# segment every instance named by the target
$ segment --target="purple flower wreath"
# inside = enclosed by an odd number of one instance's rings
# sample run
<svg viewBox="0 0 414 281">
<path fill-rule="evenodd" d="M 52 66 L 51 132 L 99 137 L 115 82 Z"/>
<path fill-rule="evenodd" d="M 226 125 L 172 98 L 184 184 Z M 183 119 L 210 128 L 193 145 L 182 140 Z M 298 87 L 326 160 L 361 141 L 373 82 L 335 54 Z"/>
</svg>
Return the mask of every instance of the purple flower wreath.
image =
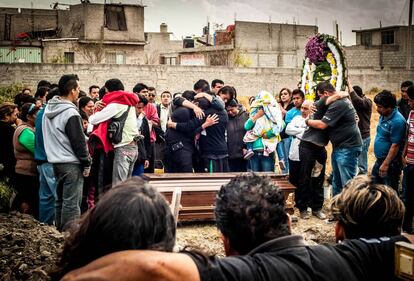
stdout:
<svg viewBox="0 0 414 281">
<path fill-rule="evenodd" d="M 305 55 L 308 59 L 309 57 L 310 63 L 312 63 L 317 64 L 323 62 L 326 58 L 326 50 L 327 46 L 325 42 L 320 38 L 319 34 L 316 35 L 310 38 L 306 45 L 305 50 Z"/>
</svg>

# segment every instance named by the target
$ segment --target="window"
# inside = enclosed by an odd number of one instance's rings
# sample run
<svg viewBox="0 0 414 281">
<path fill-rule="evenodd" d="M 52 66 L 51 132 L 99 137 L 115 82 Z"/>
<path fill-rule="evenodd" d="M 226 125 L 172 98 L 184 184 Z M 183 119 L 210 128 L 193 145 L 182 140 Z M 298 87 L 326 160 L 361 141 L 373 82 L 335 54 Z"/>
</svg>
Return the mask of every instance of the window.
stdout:
<svg viewBox="0 0 414 281">
<path fill-rule="evenodd" d="M 125 53 L 121 52 L 107 52 L 106 55 L 106 63 L 109 64 L 125 64 L 126 62 L 126 58 Z"/>
<path fill-rule="evenodd" d="M 163 60 L 163 64 L 170 65 L 174 65 L 178 64 L 176 62 L 176 57 L 164 57 Z"/>
<path fill-rule="evenodd" d="M 64 63 L 74 63 L 74 52 L 64 52 Z"/>
<path fill-rule="evenodd" d="M 362 32 L 361 35 L 361 45 L 366 46 L 368 47 L 372 45 L 372 33 L 370 32 Z"/>
<path fill-rule="evenodd" d="M 127 31 L 126 19 L 125 16 L 124 7 L 120 5 L 105 5 L 105 27 L 109 29 L 109 30 L 120 31 Z"/>
<path fill-rule="evenodd" d="M 394 44 L 394 31 L 392 30 L 390 31 L 382 31 L 381 34 L 381 44 L 385 45 Z"/>
</svg>

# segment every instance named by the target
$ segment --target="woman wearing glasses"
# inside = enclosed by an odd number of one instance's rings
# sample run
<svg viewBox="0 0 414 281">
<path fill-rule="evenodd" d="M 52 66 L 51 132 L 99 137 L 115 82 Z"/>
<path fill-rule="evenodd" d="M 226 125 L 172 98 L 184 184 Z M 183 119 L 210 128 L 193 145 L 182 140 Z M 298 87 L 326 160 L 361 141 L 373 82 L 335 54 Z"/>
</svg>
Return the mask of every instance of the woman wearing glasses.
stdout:
<svg viewBox="0 0 414 281">
<path fill-rule="evenodd" d="M 22 105 L 20 117 L 22 122 L 16 129 L 13 136 L 13 142 L 14 152 L 16 159 L 16 164 L 15 168 L 16 174 L 16 185 L 17 195 L 13 203 L 13 207 L 21 212 L 30 214 L 37 218 L 38 216 L 39 194 L 39 184 L 36 163 L 34 159 L 35 137 L 35 122 L 37 113 L 40 109 L 33 103 L 26 103 Z"/>
</svg>

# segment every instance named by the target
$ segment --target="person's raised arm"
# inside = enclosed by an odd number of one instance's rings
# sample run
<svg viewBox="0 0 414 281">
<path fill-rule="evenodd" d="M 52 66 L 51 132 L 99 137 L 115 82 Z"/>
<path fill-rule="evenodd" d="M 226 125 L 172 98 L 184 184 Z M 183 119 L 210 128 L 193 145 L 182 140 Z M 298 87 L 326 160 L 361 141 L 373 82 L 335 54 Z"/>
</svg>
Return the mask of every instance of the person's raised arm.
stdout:
<svg viewBox="0 0 414 281">
<path fill-rule="evenodd" d="M 203 110 L 196 105 L 189 101 L 181 97 L 178 97 L 174 99 L 173 104 L 177 106 L 183 106 L 193 110 L 198 119 L 202 119 L 204 118 L 204 114 Z"/>
<path fill-rule="evenodd" d="M 115 280 L 130 281 L 140 281 L 149 280 L 156 281 L 160 280 L 171 281 L 200 281 L 199 273 L 196 265 L 190 257 L 184 254 L 159 252 L 153 251 L 126 251 L 118 252 L 105 256 L 94 261 L 83 267 L 70 272 L 61 279 L 63 281 L 84 281 L 88 280 L 101 281 L 111 281 Z"/>
<path fill-rule="evenodd" d="M 348 77 L 348 90 L 350 98 L 355 108 L 363 109 L 372 105 L 370 100 L 365 98 L 360 97 L 355 91 L 353 88 L 353 86 Z"/>
<path fill-rule="evenodd" d="M 253 117 L 249 117 L 249 118 L 246 122 L 244 126 L 244 127 L 246 131 L 252 129 L 257 120 L 265 114 L 263 109 L 261 108 L 259 109 L 258 109 L 256 113 Z"/>
<path fill-rule="evenodd" d="M 114 103 L 112 103 L 108 105 L 101 110 L 96 112 L 92 115 L 89 118 L 89 123 L 93 125 L 97 125 L 114 117 L 118 113 L 118 109 L 116 104 Z"/>
<path fill-rule="evenodd" d="M 211 107 L 217 110 L 222 110 L 225 108 L 225 104 L 223 100 L 218 96 L 213 96 L 207 93 L 199 93 L 194 97 L 195 99 L 204 97 L 205 98 L 211 103 Z"/>
<path fill-rule="evenodd" d="M 179 122 L 181 123 L 172 122 L 171 119 L 168 120 L 167 125 L 170 128 L 178 130 L 176 131 L 186 132 L 184 133 L 194 132 L 198 133 L 198 132 L 216 124 L 219 122 L 219 118 L 217 114 L 212 114 L 214 115 L 209 115 L 204 122 L 203 121 L 196 118 L 194 118 L 191 120 L 187 122 Z"/>
<path fill-rule="evenodd" d="M 336 101 L 344 98 L 349 97 L 349 93 L 344 91 L 339 91 L 341 92 L 336 93 L 333 95 L 328 97 L 326 101 L 326 105 L 328 105 Z"/>
</svg>

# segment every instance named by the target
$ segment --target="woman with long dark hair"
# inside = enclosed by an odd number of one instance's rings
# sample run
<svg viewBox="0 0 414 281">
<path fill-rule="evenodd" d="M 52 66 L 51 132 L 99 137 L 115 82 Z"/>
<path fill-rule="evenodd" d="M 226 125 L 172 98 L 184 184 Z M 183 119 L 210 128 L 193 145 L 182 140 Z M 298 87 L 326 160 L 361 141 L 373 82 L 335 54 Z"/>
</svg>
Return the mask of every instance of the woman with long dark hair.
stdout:
<svg viewBox="0 0 414 281">
<path fill-rule="evenodd" d="M 15 182 L 15 169 L 16 159 L 14 155 L 13 142 L 13 136 L 15 131 L 15 127 L 18 122 L 18 107 L 16 104 L 5 102 L 0 105 L 0 163 L 3 164 L 3 174 L 6 178 L 10 185 L 14 186 Z"/>
<path fill-rule="evenodd" d="M 277 153 L 279 160 L 279 167 L 283 174 L 287 174 L 289 172 L 288 163 L 289 165 L 288 158 L 291 138 L 285 133 L 284 129 L 280 134 L 280 142 L 277 147 Z M 283 118 L 285 121 L 285 116 L 287 112 L 294 107 L 292 100 L 292 92 L 287 88 L 282 88 L 279 93 L 279 103 L 281 107 Z"/>
<path fill-rule="evenodd" d="M 117 251 L 128 250 L 145 249 L 172 252 L 175 242 L 175 222 L 165 198 L 151 186 L 138 177 L 133 177 L 115 186 L 102 197 L 100 201 L 81 218 L 78 224 L 74 225 L 66 241 L 58 263 L 58 267 L 51 275 L 54 280 L 58 280 L 66 273 L 74 269 L 81 267 L 98 258 Z"/>
</svg>

